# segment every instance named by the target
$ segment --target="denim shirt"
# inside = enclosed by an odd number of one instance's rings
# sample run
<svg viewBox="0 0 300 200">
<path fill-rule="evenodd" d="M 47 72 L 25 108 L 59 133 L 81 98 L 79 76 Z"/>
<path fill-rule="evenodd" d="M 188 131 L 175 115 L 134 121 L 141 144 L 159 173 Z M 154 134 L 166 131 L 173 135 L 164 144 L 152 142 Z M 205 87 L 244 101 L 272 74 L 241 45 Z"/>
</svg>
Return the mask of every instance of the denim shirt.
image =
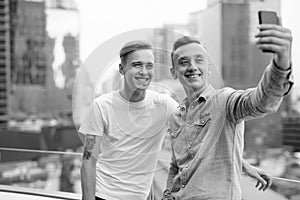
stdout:
<svg viewBox="0 0 300 200">
<path fill-rule="evenodd" d="M 271 63 L 266 69 L 261 80 L 256 88 L 244 90 L 235 90 L 231 88 L 224 88 L 216 91 L 211 85 L 206 90 L 200 94 L 196 100 L 187 105 L 186 99 L 180 104 L 178 112 L 174 114 L 170 122 L 170 127 L 169 132 L 171 136 L 172 156 L 167 182 L 167 188 L 164 193 L 164 197 L 173 196 L 177 200 L 209 199 L 216 200 L 242 200 L 240 184 L 240 178 L 242 170 L 242 156 L 244 141 L 244 121 L 252 118 L 265 116 L 263 115 L 277 111 L 281 103 L 283 96 L 288 93 L 293 83 L 291 80 L 291 69 L 287 70 L 281 70 Z"/>
</svg>

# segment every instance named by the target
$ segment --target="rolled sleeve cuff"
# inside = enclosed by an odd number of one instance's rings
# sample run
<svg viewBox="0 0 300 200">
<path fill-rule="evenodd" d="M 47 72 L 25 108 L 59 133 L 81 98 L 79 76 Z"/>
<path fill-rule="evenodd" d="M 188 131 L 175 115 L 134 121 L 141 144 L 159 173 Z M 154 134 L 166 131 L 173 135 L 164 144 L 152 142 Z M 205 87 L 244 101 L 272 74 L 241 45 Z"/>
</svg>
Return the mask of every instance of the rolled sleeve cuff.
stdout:
<svg viewBox="0 0 300 200">
<path fill-rule="evenodd" d="M 270 69 L 272 73 L 270 74 L 274 74 L 274 78 L 279 81 L 280 84 L 283 85 L 284 94 L 283 94 L 284 96 L 288 94 L 290 91 L 294 83 L 294 81 L 292 71 L 292 63 L 290 63 L 290 67 L 289 68 L 285 70 L 281 69 L 275 64 L 274 60 L 273 60 L 271 65 L 271 69 Z"/>
</svg>

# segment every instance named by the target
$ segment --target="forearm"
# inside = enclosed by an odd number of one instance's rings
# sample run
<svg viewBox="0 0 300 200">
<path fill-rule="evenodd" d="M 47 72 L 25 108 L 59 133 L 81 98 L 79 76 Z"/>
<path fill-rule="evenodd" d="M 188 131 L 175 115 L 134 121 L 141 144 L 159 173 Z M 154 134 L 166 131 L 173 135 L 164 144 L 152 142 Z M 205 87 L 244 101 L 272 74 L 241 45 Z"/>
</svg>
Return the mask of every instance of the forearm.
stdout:
<svg viewBox="0 0 300 200">
<path fill-rule="evenodd" d="M 96 166 L 92 160 L 84 160 L 81 167 L 81 178 L 82 196 L 82 200 L 93 200 L 95 199 L 95 195 L 96 175 Z"/>
<path fill-rule="evenodd" d="M 82 200 L 93 200 L 95 199 L 96 171 L 96 165 L 99 153 L 100 153 L 100 143 L 101 137 L 93 135 L 86 135 L 85 137 L 85 141 L 83 154 L 81 170 L 81 181 L 82 191 L 83 197 L 82 195 Z"/>
<path fill-rule="evenodd" d="M 293 84 L 293 81 L 291 77 L 292 75 L 292 71 L 291 66 L 287 69 L 283 69 L 281 68 L 275 64 L 274 60 L 272 60 L 270 64 L 265 71 L 263 76 L 259 84 L 262 89 L 263 90 L 261 91 L 270 96 L 279 96 L 281 97 L 287 94 L 290 90 Z"/>
<path fill-rule="evenodd" d="M 170 190 L 171 191 L 173 184 L 175 176 L 178 174 L 178 170 L 179 170 L 178 166 L 172 162 L 171 162 L 168 175 L 167 181 L 166 190 Z"/>
<path fill-rule="evenodd" d="M 293 83 L 290 77 L 291 75 L 291 70 L 282 70 L 276 67 L 273 62 L 266 68 L 266 69 L 257 87 L 243 91 L 234 91 L 229 97 L 227 103 L 227 112 L 229 117 L 234 121 L 252 119 L 250 118 L 263 116 L 266 114 L 271 113 L 277 111 L 282 101 L 282 97 L 288 93 Z"/>
<path fill-rule="evenodd" d="M 258 113 L 262 112 L 263 114 L 277 111 L 282 101 L 282 97 L 288 93 L 293 83 L 290 78 L 291 74 L 291 70 L 284 70 L 280 69 L 275 65 L 273 60 L 265 71 L 261 80 L 257 88 L 250 97 L 251 108 L 252 108 L 254 113 Z"/>
<path fill-rule="evenodd" d="M 244 159 L 242 159 L 242 169 L 244 173 L 247 173 L 252 166 Z"/>
</svg>

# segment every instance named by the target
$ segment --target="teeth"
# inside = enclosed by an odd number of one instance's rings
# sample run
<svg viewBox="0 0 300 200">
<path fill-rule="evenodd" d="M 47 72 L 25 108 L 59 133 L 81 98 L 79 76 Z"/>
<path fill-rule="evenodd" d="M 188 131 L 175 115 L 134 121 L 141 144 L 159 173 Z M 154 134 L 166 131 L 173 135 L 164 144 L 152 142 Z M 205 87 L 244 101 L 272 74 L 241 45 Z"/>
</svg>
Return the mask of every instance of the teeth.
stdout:
<svg viewBox="0 0 300 200">
<path fill-rule="evenodd" d="M 194 74 L 192 75 L 187 75 L 187 77 L 191 78 L 195 78 L 200 76 L 200 74 Z"/>
<path fill-rule="evenodd" d="M 149 79 L 145 78 L 137 78 L 137 80 L 142 81 L 147 81 Z"/>
</svg>

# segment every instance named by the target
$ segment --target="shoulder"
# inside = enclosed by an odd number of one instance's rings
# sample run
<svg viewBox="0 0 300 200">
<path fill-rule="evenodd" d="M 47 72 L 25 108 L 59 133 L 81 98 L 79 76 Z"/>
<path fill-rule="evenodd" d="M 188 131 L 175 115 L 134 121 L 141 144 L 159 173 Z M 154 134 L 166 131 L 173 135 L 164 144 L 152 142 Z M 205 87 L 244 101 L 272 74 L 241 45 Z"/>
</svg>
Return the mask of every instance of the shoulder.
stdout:
<svg viewBox="0 0 300 200">
<path fill-rule="evenodd" d="M 151 96 L 151 98 L 154 104 L 160 104 L 166 106 L 171 106 L 176 105 L 176 107 L 178 106 L 178 102 L 168 94 L 156 92 L 157 91 L 149 91 L 149 96 Z"/>
<path fill-rule="evenodd" d="M 116 95 L 118 91 L 115 91 L 105 94 L 102 95 L 97 97 L 97 98 L 94 99 L 94 102 L 98 104 L 99 103 L 107 101 L 111 101 L 112 100 L 115 95 L 116 97 Z"/>
<path fill-rule="evenodd" d="M 148 98 L 153 100 L 155 102 L 159 102 L 163 101 L 168 98 L 168 96 L 170 95 L 161 93 L 151 90 L 147 90 L 147 94 Z"/>
<path fill-rule="evenodd" d="M 216 90 L 216 91 L 213 96 L 213 101 L 218 105 L 219 109 L 223 110 L 226 106 L 227 101 L 232 94 L 238 90 L 235 90 L 235 89 L 228 87 L 224 87 L 224 88 Z"/>
<path fill-rule="evenodd" d="M 116 99 L 113 98 L 115 98 L 119 98 L 117 94 L 118 91 L 114 91 L 109 93 L 108 93 L 100 96 L 94 99 L 93 104 L 93 106 L 98 108 L 101 112 L 104 112 L 104 110 L 110 110 L 113 104 L 113 103 L 114 102 L 115 103 L 120 101 L 115 101 Z M 115 100 L 113 101 L 113 100 L 113 99 Z"/>
<path fill-rule="evenodd" d="M 227 97 L 231 95 L 232 93 L 236 91 L 236 90 L 230 87 L 224 87 L 224 88 L 217 90 L 216 94 L 220 97 Z"/>
<path fill-rule="evenodd" d="M 237 90 L 234 89 L 230 87 L 226 87 L 221 89 L 216 90 L 215 96 L 218 100 L 219 101 L 225 100 L 229 98 L 230 95 L 237 91 Z"/>
</svg>

